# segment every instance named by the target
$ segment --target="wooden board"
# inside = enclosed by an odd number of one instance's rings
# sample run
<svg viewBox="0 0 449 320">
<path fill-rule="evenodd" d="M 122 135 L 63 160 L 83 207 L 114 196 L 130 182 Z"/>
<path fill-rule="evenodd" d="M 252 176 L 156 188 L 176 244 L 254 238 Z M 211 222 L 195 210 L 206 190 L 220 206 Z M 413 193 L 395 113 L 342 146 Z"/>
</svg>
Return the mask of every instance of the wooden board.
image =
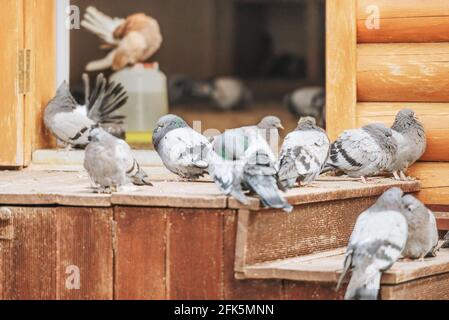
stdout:
<svg viewBox="0 0 449 320">
<path fill-rule="evenodd" d="M 357 0 L 357 27 L 358 43 L 365 43 L 418 42 L 445 42 L 449 41 L 449 2 L 445 0 L 428 0 L 424 1 L 420 0 Z M 379 28 L 372 28 L 371 21 L 372 21 L 373 7 L 378 8 L 379 16 Z"/>
<path fill-rule="evenodd" d="M 408 174 L 413 177 L 418 177 L 422 183 L 422 190 L 417 195 L 420 200 L 429 205 L 449 205 L 449 163 L 443 162 L 419 162 L 409 169 Z"/>
<path fill-rule="evenodd" d="M 357 48 L 357 91 L 358 101 L 364 102 L 449 102 L 449 79 L 447 75 L 449 71 L 449 43 L 411 43 L 409 44 L 360 44 Z"/>
<path fill-rule="evenodd" d="M 355 124 L 356 92 L 356 68 L 357 64 L 356 35 L 356 0 L 340 0 L 338 1 L 326 1 L 326 102 L 327 130 L 331 139 L 336 139 L 341 132 L 347 129 L 353 128 Z"/>
<path fill-rule="evenodd" d="M 414 110 L 426 129 L 427 139 L 427 150 L 421 160 L 426 161 L 449 161 L 449 104 L 445 103 L 358 103 L 356 116 L 357 118 L 357 128 L 373 122 L 382 122 L 390 126 L 394 121 L 397 112 L 404 108 L 409 108 Z"/>
<path fill-rule="evenodd" d="M 0 111 L 0 126 L 3 131 L 0 148 L 0 166 L 15 167 L 23 166 L 24 161 L 23 156 L 24 146 L 23 142 L 24 120 L 24 101 L 23 96 L 19 91 L 25 84 L 19 81 L 20 76 L 19 67 L 19 51 L 23 49 L 23 0 L 6 0 L 2 2 L 2 9 L 0 13 L 0 19 L 3 25 L 0 29 L 0 39 L 3 45 L 0 51 L 0 64 L 2 67 L 2 80 L 0 83 L 0 93 L 2 104 Z"/>
<path fill-rule="evenodd" d="M 114 241 L 116 250 L 115 261 L 115 277 L 114 281 L 115 291 L 115 299 L 122 300 L 142 299 L 157 300 L 161 300 L 166 298 L 166 284 L 167 278 L 166 274 L 167 216 L 165 209 L 157 209 L 130 207 L 115 207 L 116 235 Z"/>
<path fill-rule="evenodd" d="M 222 231 L 224 211 L 215 210 L 168 209 L 167 246 L 167 298 L 176 300 L 223 299 L 223 235 Z"/>
</svg>

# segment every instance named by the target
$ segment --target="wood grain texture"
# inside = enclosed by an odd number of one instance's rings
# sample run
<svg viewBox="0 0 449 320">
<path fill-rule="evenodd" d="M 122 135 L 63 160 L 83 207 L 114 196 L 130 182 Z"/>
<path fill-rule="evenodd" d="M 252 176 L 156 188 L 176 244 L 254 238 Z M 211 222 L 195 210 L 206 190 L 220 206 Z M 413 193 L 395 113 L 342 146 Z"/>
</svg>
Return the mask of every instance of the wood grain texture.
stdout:
<svg viewBox="0 0 449 320">
<path fill-rule="evenodd" d="M 224 221 L 223 215 L 225 211 L 217 210 L 167 209 L 168 222 L 167 241 L 167 298 L 177 300 L 219 299 L 223 299 L 223 235 L 222 230 Z"/>
<path fill-rule="evenodd" d="M 339 134 L 343 131 L 354 127 L 355 123 L 355 113 L 357 96 L 356 85 L 357 52 L 356 47 L 356 0 L 340 0 L 338 1 L 326 1 L 326 102 L 327 130 L 331 139 L 336 139 Z"/>
<path fill-rule="evenodd" d="M 56 2 L 53 0 L 25 0 L 25 47 L 31 50 L 30 91 L 25 97 L 25 135 L 24 139 L 25 143 L 24 160 L 26 166 L 31 162 L 31 155 L 34 150 L 39 149 L 53 147 L 55 146 L 55 140 L 45 126 L 43 122 L 43 112 L 48 102 L 55 94 L 56 82 L 56 27 L 55 11 Z"/>
<path fill-rule="evenodd" d="M 447 75 L 449 71 L 449 43 L 411 43 L 407 44 L 358 44 L 357 54 L 358 60 L 357 65 L 357 89 L 358 101 L 365 102 L 449 102 L 449 79 Z"/>
<path fill-rule="evenodd" d="M 345 287 L 343 286 L 337 293 L 335 290 L 335 284 L 331 284 L 310 282 L 302 282 L 284 281 L 284 293 L 283 298 L 287 300 L 343 300 L 345 292 Z"/>
<path fill-rule="evenodd" d="M 114 209 L 115 213 L 115 220 L 117 223 L 115 269 L 115 277 L 114 281 L 115 291 L 115 299 L 124 300 L 140 299 L 157 300 L 161 300 L 166 298 L 166 248 L 167 240 L 166 236 L 167 226 L 167 217 L 165 209 L 161 209 L 126 207 L 118 207 Z"/>
<path fill-rule="evenodd" d="M 422 184 L 422 190 L 417 195 L 419 199 L 428 205 L 449 205 L 449 163 L 445 162 L 420 162 L 410 168 L 407 174 L 413 177 L 419 178 Z"/>
<path fill-rule="evenodd" d="M 415 111 L 419 119 L 423 124 L 425 128 L 427 136 L 427 149 L 421 160 L 424 161 L 449 161 L 449 104 L 445 103 L 376 103 L 357 103 L 357 128 L 373 122 L 382 122 L 389 126 L 393 123 L 397 112 L 404 108 L 410 108 Z"/>
<path fill-rule="evenodd" d="M 0 19 L 3 25 L 0 29 L 0 38 L 3 45 L 0 51 L 0 64 L 2 67 L 2 80 L 0 83 L 0 94 L 2 101 L 2 105 L 0 109 L 0 126 L 3 130 L 0 147 L 0 166 L 17 167 L 23 166 L 23 158 L 24 102 L 23 95 L 19 93 L 19 52 L 23 47 L 23 0 L 6 0 L 2 2 L 2 9 L 0 13 Z"/>
<path fill-rule="evenodd" d="M 393 1 L 389 0 L 357 0 L 357 25 L 358 43 L 365 43 L 416 42 L 447 42 L 449 39 L 449 2 L 445 0 L 397 0 Z M 371 19 L 372 12 L 371 6 L 376 6 L 379 10 L 379 29 L 369 27 Z"/>
</svg>

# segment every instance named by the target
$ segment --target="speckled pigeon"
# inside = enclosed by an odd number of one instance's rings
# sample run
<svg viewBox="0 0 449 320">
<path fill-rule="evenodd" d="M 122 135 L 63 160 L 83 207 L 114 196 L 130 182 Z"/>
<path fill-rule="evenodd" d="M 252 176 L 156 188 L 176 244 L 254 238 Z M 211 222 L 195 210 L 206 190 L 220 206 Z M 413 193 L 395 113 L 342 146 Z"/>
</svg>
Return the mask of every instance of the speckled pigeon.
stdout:
<svg viewBox="0 0 449 320">
<path fill-rule="evenodd" d="M 310 117 L 300 118 L 298 126 L 293 132 L 289 133 L 285 139 L 280 153 L 278 179 L 280 187 L 283 189 L 293 188 L 298 180 L 305 184 L 312 182 L 319 176 L 328 159 L 330 150 L 330 142 L 325 131 L 316 125 L 315 119 Z"/>
<path fill-rule="evenodd" d="M 408 179 L 405 174 L 408 168 L 418 160 L 424 153 L 426 149 L 426 134 L 423 126 L 417 119 L 413 110 L 409 109 L 402 109 L 397 115 L 394 123 L 392 127 L 393 136 L 397 143 L 398 147 L 395 159 L 388 167 L 388 171 L 393 173 L 394 177 L 398 180 L 406 180 Z"/>
<path fill-rule="evenodd" d="M 194 130 L 182 119 L 175 115 L 166 115 L 159 120 L 153 134 L 153 143 L 155 148 L 167 169 L 184 179 L 193 180 L 197 179 L 207 174 L 208 164 L 208 154 L 211 148 L 209 141 L 202 135 Z"/>
<path fill-rule="evenodd" d="M 382 273 L 390 268 L 401 256 L 406 244 L 408 231 L 407 221 L 402 212 L 403 208 L 401 200 L 403 193 L 399 188 L 392 188 L 384 193 L 377 201 L 374 205 L 364 212 L 358 218 L 349 242 L 345 257 L 343 272 L 338 284 L 337 288 L 339 288 L 347 272 L 352 268 L 352 275 L 345 296 L 345 300 L 372 300 L 377 299 L 380 287 L 380 282 Z"/>
<path fill-rule="evenodd" d="M 406 246 L 403 252 L 403 256 L 406 258 L 417 259 L 423 259 L 427 256 L 436 256 L 438 245 L 439 236 L 435 217 L 433 213 L 422 203 L 412 195 L 405 195 L 402 199 L 404 207 L 403 213 L 407 220 L 408 224 L 408 238 Z"/>
<path fill-rule="evenodd" d="M 145 185 L 152 186 L 146 173 L 142 170 L 132 154 L 131 149 L 126 142 L 113 136 L 105 131 L 101 128 L 93 128 L 89 134 L 89 144 L 86 149 L 85 154 L 84 166 L 91 179 L 96 185 L 100 186 L 99 190 L 103 192 L 110 191 L 115 191 L 131 182 L 132 183 L 141 186 Z"/>
<path fill-rule="evenodd" d="M 344 172 L 349 176 L 355 178 L 361 178 L 364 183 L 366 183 L 365 177 L 379 174 L 385 171 L 395 159 L 397 148 L 397 144 L 392 134 L 392 130 L 381 123 L 374 123 L 359 129 L 354 129 L 343 132 L 337 140 L 332 145 L 329 159 L 327 166 Z"/>
<path fill-rule="evenodd" d="M 444 240 L 445 240 L 443 244 L 442 243 L 442 248 L 449 248 L 449 232 L 445 235 Z"/>
</svg>

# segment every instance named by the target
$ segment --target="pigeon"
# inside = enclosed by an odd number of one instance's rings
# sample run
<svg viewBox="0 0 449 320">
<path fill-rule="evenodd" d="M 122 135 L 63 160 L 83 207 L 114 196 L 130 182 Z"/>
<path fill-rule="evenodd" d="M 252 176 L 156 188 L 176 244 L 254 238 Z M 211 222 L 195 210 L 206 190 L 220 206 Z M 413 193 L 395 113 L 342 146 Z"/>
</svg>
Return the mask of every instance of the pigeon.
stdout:
<svg viewBox="0 0 449 320">
<path fill-rule="evenodd" d="M 101 74 L 97 76 L 96 83 L 94 90 L 90 93 L 86 83 L 86 104 L 84 105 L 79 105 L 72 95 L 69 86 L 67 82 L 63 82 L 58 89 L 54 98 L 50 101 L 45 110 L 44 115 L 44 122 L 47 128 L 52 132 L 54 136 L 68 147 L 74 146 L 81 147 L 85 147 L 88 143 L 88 136 L 91 128 L 99 124 L 106 125 L 122 124 L 124 117 L 119 115 L 114 115 L 114 112 L 120 108 L 127 102 L 128 96 L 122 85 L 112 82 L 108 84 L 104 76 Z M 84 76 L 85 82 L 86 82 L 86 76 Z"/>
<path fill-rule="evenodd" d="M 299 117 L 305 117 L 307 116 L 315 118 L 317 123 L 321 127 L 325 127 L 325 92 L 324 88 L 320 87 L 304 87 L 294 91 L 290 94 L 284 97 L 284 105 L 287 106 L 291 113 Z"/>
<path fill-rule="evenodd" d="M 91 62 L 86 66 L 86 71 L 96 71 L 111 68 L 115 71 L 120 70 L 129 65 L 134 65 L 140 62 L 144 62 L 156 53 L 162 45 L 162 37 L 158 22 L 153 18 L 142 13 L 132 14 L 125 19 L 117 18 L 112 18 L 104 14 L 93 7 L 88 7 L 81 25 L 92 33 L 97 35 L 106 44 L 101 47 L 112 49 L 104 59 Z"/>
<path fill-rule="evenodd" d="M 442 248 L 449 248 L 449 232 L 445 235 L 444 240 L 444 241 L 441 247 Z"/>
<path fill-rule="evenodd" d="M 85 154 L 84 166 L 94 184 L 100 186 L 99 190 L 103 192 L 109 191 L 115 191 L 131 182 L 136 185 L 141 186 L 152 186 L 147 174 L 142 170 L 132 154 L 131 149 L 126 142 L 113 136 L 105 131 L 101 128 L 93 128 L 89 134 L 89 144 L 86 149 Z"/>
<path fill-rule="evenodd" d="M 258 132 L 248 127 L 242 129 L 243 133 L 247 140 L 248 145 L 244 153 L 239 159 L 233 160 L 225 159 L 222 154 L 218 154 L 218 161 L 215 150 L 210 153 L 215 155 L 209 157 L 209 173 L 222 192 L 226 195 L 231 195 L 244 204 L 248 204 L 248 201 L 242 190 L 247 189 L 259 196 L 263 205 L 270 208 L 282 209 L 288 213 L 292 212 L 293 208 L 281 195 L 277 185 L 277 178 L 276 159 L 266 141 Z"/>
<path fill-rule="evenodd" d="M 267 116 L 261 120 L 257 126 L 250 126 L 234 129 L 226 130 L 223 134 L 218 136 L 213 139 L 212 144 L 215 151 L 225 159 L 230 160 L 236 160 L 243 157 L 249 145 L 248 142 L 248 133 L 255 134 L 259 134 L 263 136 L 270 147 L 272 152 L 276 153 L 279 140 L 279 129 L 284 129 L 280 119 L 274 116 Z"/>
<path fill-rule="evenodd" d="M 208 164 L 208 154 L 211 148 L 210 142 L 202 135 L 194 130 L 182 119 L 175 115 L 170 114 L 160 118 L 153 133 L 153 143 L 155 148 L 167 169 L 184 179 L 191 180 L 195 180 L 207 174 Z"/>
<path fill-rule="evenodd" d="M 359 129 L 355 129 L 344 131 L 332 145 L 329 159 L 327 163 L 327 168 L 332 168 L 341 171 L 354 178 L 361 178 L 364 183 L 366 183 L 365 176 L 374 176 L 384 172 L 391 164 L 395 159 L 397 148 L 397 144 L 393 136 L 392 130 L 381 123 L 374 123 Z"/>
<path fill-rule="evenodd" d="M 244 107 L 248 105 L 252 102 L 252 94 L 248 87 L 246 87 L 244 83 L 238 79 L 229 77 L 220 77 L 212 81 L 201 84 L 202 83 L 195 84 L 192 89 L 194 96 L 205 96 L 211 99 L 215 106 L 223 110 L 227 110 Z"/>
<path fill-rule="evenodd" d="M 403 208 L 401 199 L 403 192 L 398 188 L 392 188 L 384 193 L 375 204 L 359 216 L 354 227 L 345 256 L 343 272 L 338 282 L 337 289 L 340 288 L 342 282 L 350 268 L 352 271 L 352 275 L 345 296 L 345 300 L 373 300 L 377 299 L 380 287 L 380 282 L 382 273 L 389 269 L 401 256 L 407 242 L 408 230 L 407 221 L 402 212 Z"/>
<path fill-rule="evenodd" d="M 405 174 L 408 168 L 418 160 L 424 153 L 426 149 L 426 134 L 423 126 L 416 117 L 414 111 L 410 109 L 402 109 L 397 115 L 394 123 L 392 127 L 393 136 L 397 142 L 398 148 L 396 158 L 390 165 L 387 171 L 392 172 L 396 180 L 407 180 L 408 178 Z"/>
<path fill-rule="evenodd" d="M 315 119 L 311 117 L 300 118 L 298 126 L 293 132 L 289 133 L 285 139 L 280 153 L 278 179 L 280 188 L 284 190 L 294 188 L 297 181 L 307 184 L 314 181 L 320 174 L 328 159 L 330 150 L 330 141 L 325 131 L 316 125 Z"/>
<path fill-rule="evenodd" d="M 406 258 L 423 260 L 427 256 L 435 257 L 438 246 L 439 236 L 435 217 L 433 213 L 422 203 L 412 195 L 406 195 L 401 199 L 404 206 L 403 213 L 407 220 L 408 224 L 408 238 L 406 246 L 403 252 L 403 256 Z"/>
</svg>

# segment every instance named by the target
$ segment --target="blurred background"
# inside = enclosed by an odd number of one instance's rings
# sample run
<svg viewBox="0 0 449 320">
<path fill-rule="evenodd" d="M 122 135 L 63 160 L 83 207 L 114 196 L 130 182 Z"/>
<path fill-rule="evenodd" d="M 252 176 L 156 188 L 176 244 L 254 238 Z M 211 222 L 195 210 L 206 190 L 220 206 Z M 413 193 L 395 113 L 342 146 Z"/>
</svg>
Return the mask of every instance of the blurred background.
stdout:
<svg viewBox="0 0 449 320">
<path fill-rule="evenodd" d="M 318 110 L 316 117 L 324 118 L 325 50 L 324 0 L 133 0 L 121 1 L 99 0 L 72 0 L 71 4 L 79 6 L 82 15 L 88 6 L 94 6 L 109 16 L 125 17 L 132 13 L 143 12 L 159 21 L 163 40 L 162 48 L 148 62 L 158 62 L 160 69 L 167 78 L 170 113 L 178 114 L 190 123 L 194 120 L 202 121 L 203 129 L 215 128 L 221 131 L 228 128 L 257 123 L 263 116 L 271 114 L 280 117 L 288 132 L 295 127 L 303 107 L 296 108 L 299 103 L 291 97 L 297 89 L 309 89 L 309 95 L 300 95 L 299 99 L 309 99 L 308 103 Z M 82 28 L 71 32 L 71 84 L 81 92 L 83 87 L 81 78 L 86 64 L 90 61 L 104 56 L 104 52 L 99 47 L 99 38 Z M 224 105 L 219 101 L 204 98 L 204 84 L 223 83 L 224 90 L 235 90 L 236 85 L 241 86 L 244 97 L 232 106 Z M 185 93 L 185 87 L 194 88 L 196 95 Z M 218 81 L 231 78 L 231 83 Z"/>
</svg>

